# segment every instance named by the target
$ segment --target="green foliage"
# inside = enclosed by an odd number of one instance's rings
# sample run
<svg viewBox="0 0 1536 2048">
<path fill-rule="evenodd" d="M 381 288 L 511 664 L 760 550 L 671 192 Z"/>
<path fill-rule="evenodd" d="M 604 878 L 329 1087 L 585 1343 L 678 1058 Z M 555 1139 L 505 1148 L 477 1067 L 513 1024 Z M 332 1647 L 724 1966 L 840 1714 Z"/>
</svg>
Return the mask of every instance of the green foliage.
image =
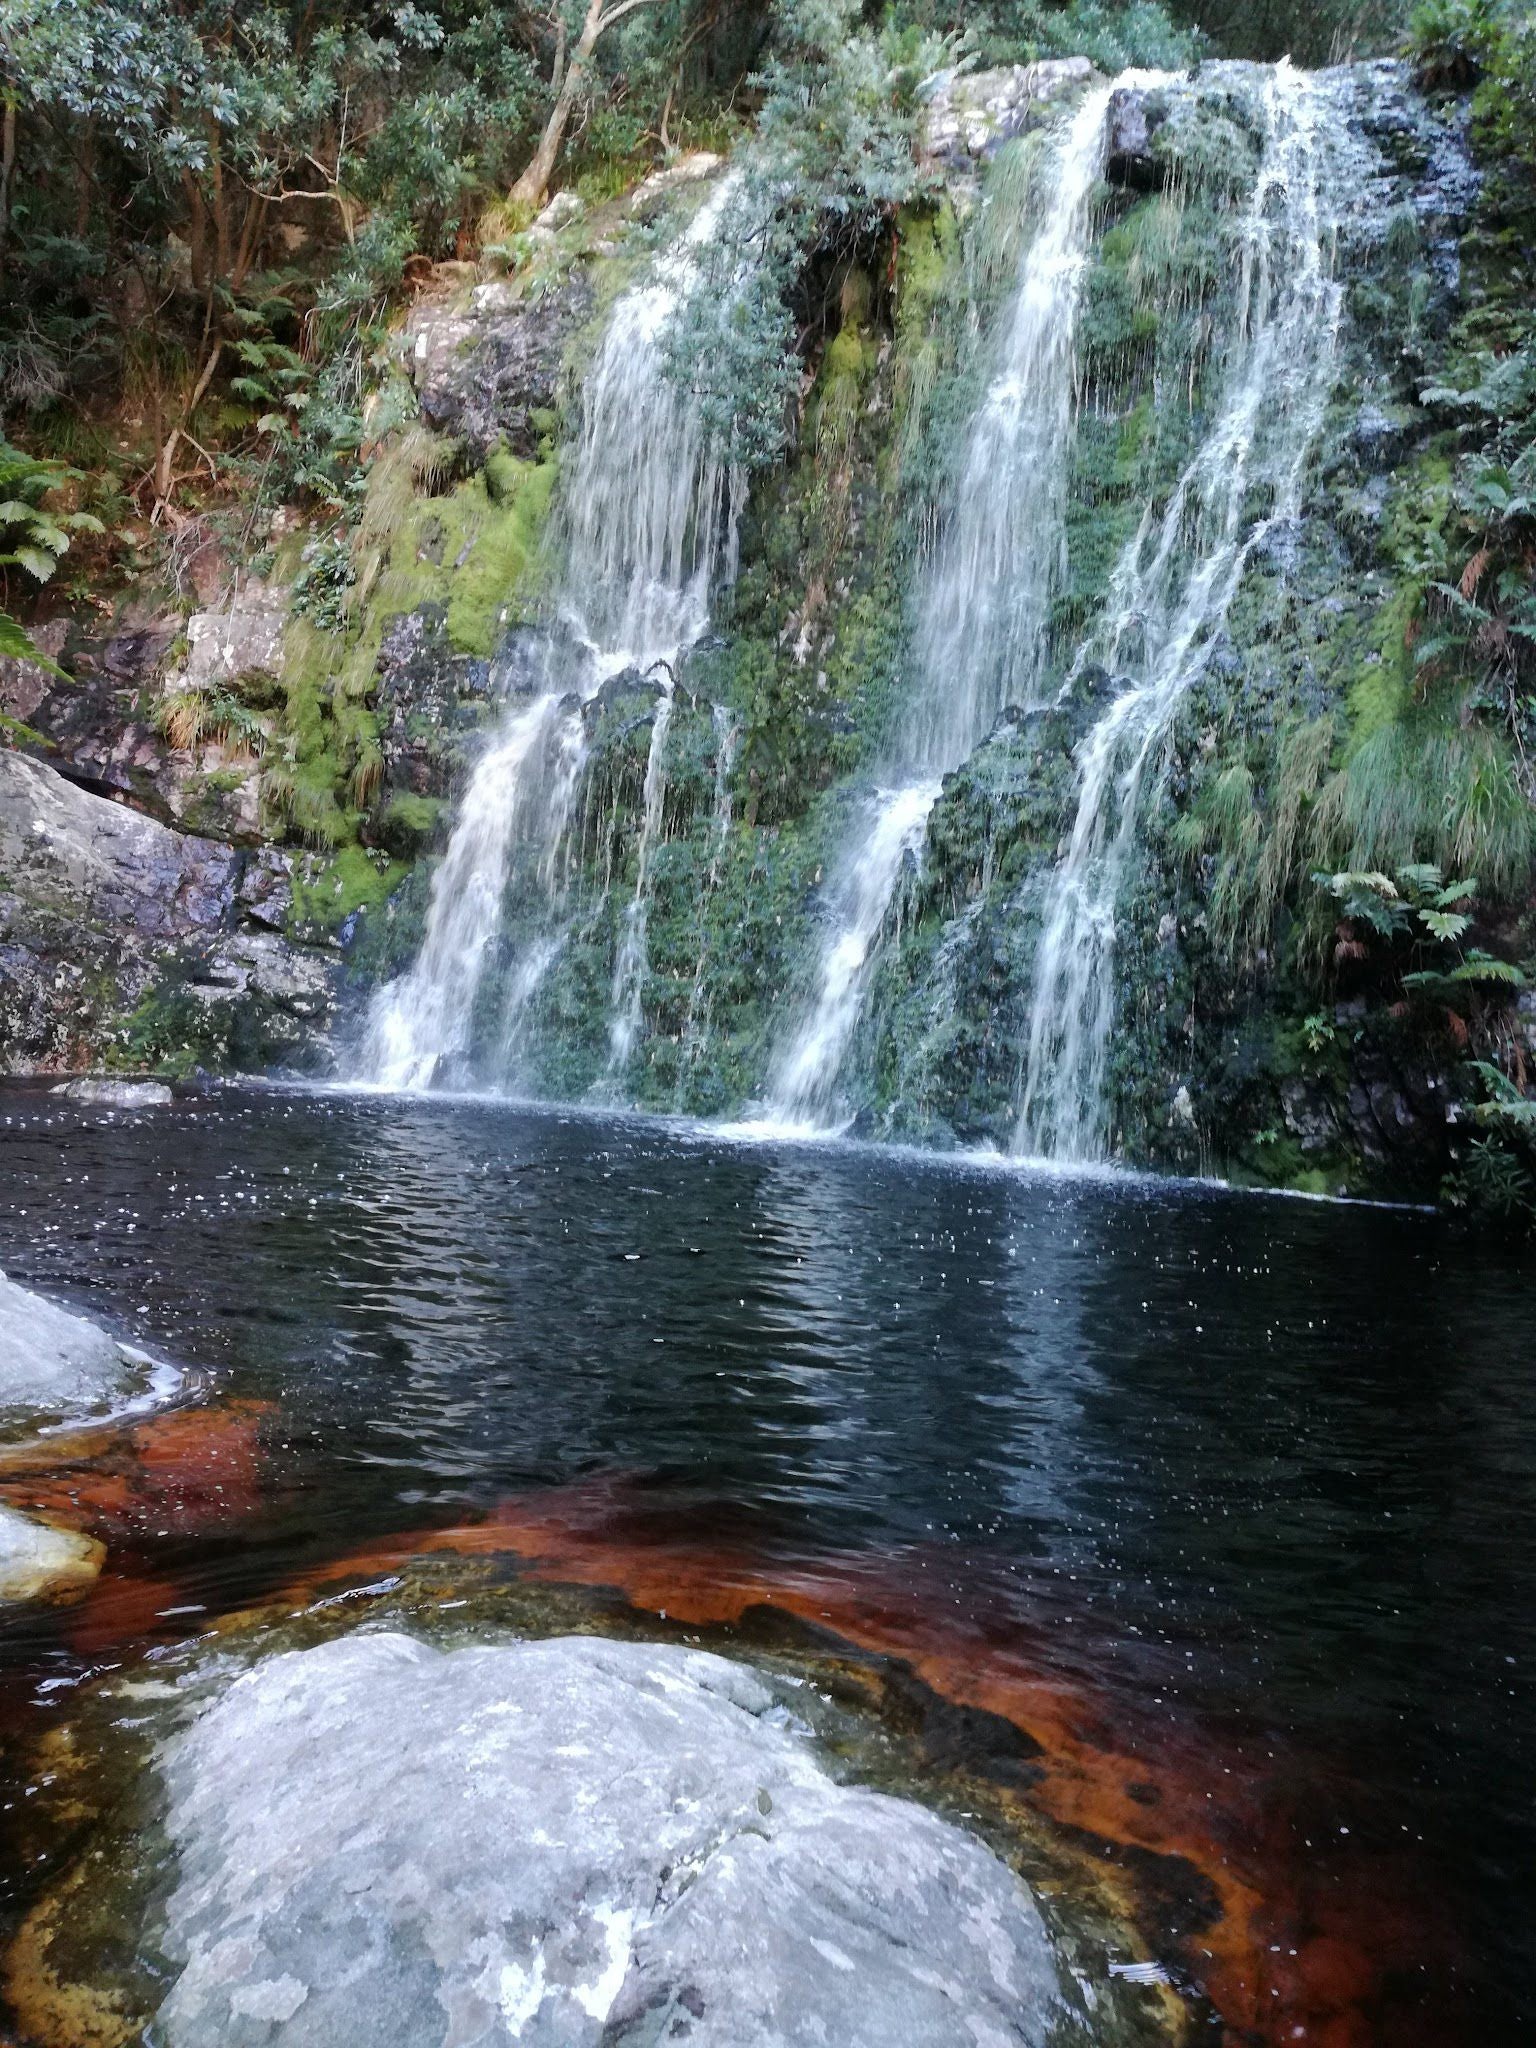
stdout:
<svg viewBox="0 0 1536 2048">
<path fill-rule="evenodd" d="M 0 438 L 0 579 L 12 568 L 21 569 L 32 583 L 41 584 L 51 579 L 75 532 L 102 533 L 102 521 L 93 514 L 82 511 L 52 511 L 45 502 L 53 492 L 79 476 L 77 472 L 32 457 Z M 27 660 L 58 674 L 56 666 L 36 648 L 20 624 L 5 611 L 0 609 L 0 656 Z"/>
<path fill-rule="evenodd" d="M 1379 936 L 1389 939 L 1407 935 L 1425 936 L 1443 942 L 1458 940 L 1470 926 L 1470 915 L 1453 907 L 1474 900 L 1479 886 L 1475 878 L 1445 884 L 1440 868 L 1426 862 L 1398 869 L 1395 879 L 1379 872 L 1345 872 L 1313 875 L 1313 882 L 1336 898 L 1344 917 L 1369 925 Z"/>
<path fill-rule="evenodd" d="M 863 25 L 860 0 L 780 0 L 774 45 L 755 85 L 762 97 L 756 132 L 735 156 L 740 182 L 730 217 L 702 256 L 703 288 L 694 292 L 668 339 L 671 373 L 701 399 L 705 422 L 728 462 L 748 471 L 778 458 L 789 439 L 791 402 L 800 378 L 799 327 L 790 299 L 812 256 L 826 272 L 866 251 L 883 232 L 889 213 L 911 200 L 920 188 L 911 145 L 918 114 L 917 86 L 943 55 L 941 46 L 912 29 L 871 31 Z M 825 305 L 809 308 L 811 332 L 821 330 L 829 311 Z"/>
<path fill-rule="evenodd" d="M 1425 860 L 1449 869 L 1474 869 L 1493 892 L 1514 891 L 1528 880 L 1536 844 L 1536 816 L 1510 747 L 1498 732 L 1420 713 L 1380 727 L 1357 744 L 1323 789 L 1317 802 L 1312 838 L 1314 858 L 1334 859 L 1351 868 L 1392 870 Z"/>
<path fill-rule="evenodd" d="M 36 583 L 48 582 L 69 547 L 72 534 L 83 531 L 98 534 L 104 529 L 96 515 L 80 511 L 54 511 L 44 503 L 51 493 L 79 477 L 77 472 L 34 458 L 0 439 L 0 570 L 19 567 Z"/>
<path fill-rule="evenodd" d="M 208 741 L 243 749 L 257 756 L 264 750 L 268 736 L 266 728 L 253 709 L 228 689 L 213 687 L 177 691 L 162 699 L 156 710 L 156 724 L 173 748 L 192 751 Z"/>
<path fill-rule="evenodd" d="M 1132 66 L 1178 69 L 1194 60 L 1199 37 L 1176 23 L 1170 10 L 1154 0 L 997 0 L 981 0 L 981 4 L 960 4 L 960 0 L 905 0 L 886 9 L 889 17 L 902 23 L 960 37 L 965 52 L 985 64 L 1028 62 L 1041 56 L 1083 54 L 1109 75 Z"/>
<path fill-rule="evenodd" d="M 320 535 L 305 545 L 299 570 L 290 589 L 292 610 L 327 632 L 342 633 L 347 629 L 357 576 L 350 533 L 339 526 Z"/>
<path fill-rule="evenodd" d="M 1468 1061 L 1464 1068 L 1473 1097 L 1472 1116 L 1482 1136 L 1472 1140 L 1460 1154 L 1457 1165 L 1442 1185 L 1442 1197 L 1449 1206 L 1496 1225 L 1517 1230 L 1536 1230 L 1536 1102 L 1503 1069 L 1487 1060 Z"/>
</svg>

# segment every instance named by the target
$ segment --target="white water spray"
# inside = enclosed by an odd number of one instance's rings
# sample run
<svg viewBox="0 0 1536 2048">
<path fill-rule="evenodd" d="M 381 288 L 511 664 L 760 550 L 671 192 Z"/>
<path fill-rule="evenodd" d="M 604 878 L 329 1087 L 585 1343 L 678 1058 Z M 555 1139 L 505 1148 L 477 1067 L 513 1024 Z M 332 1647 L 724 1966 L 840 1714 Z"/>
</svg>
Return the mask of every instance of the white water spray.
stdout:
<svg viewBox="0 0 1536 2048">
<path fill-rule="evenodd" d="M 741 727 L 730 709 L 716 704 L 712 713 L 716 752 L 715 761 L 711 837 L 711 856 L 700 906 L 700 941 L 682 1033 L 682 1059 L 679 1066 L 676 1107 L 682 1108 L 685 1080 L 699 1058 L 708 1015 L 706 984 L 707 954 L 704 919 L 707 904 L 719 885 L 734 814 L 731 779 L 741 739 Z"/>
<path fill-rule="evenodd" d="M 1106 114 L 1115 86 L 1103 85 L 1085 95 L 1052 150 L 1037 201 L 1040 215 L 1006 319 L 998 368 L 971 423 L 952 516 L 925 585 L 917 647 L 918 687 L 892 752 L 898 766 L 835 867 L 828 893 L 834 910 L 811 1004 L 773 1072 L 769 1115 L 789 1125 L 839 1121 L 839 1079 L 849 1043 L 862 1013 L 873 956 L 904 862 L 919 852 L 943 776 L 970 755 L 1006 706 L 1036 701 L 1047 642 L 1050 604 L 1064 571 L 1067 457 L 1075 419 L 1076 336 L 1083 281 L 1091 251 L 1092 199 L 1103 165 Z"/>
<path fill-rule="evenodd" d="M 860 833 L 832 886 L 833 912 L 832 937 L 823 954 L 816 993 L 809 1013 L 776 1072 L 772 1099 L 775 1122 L 822 1122 L 833 1112 L 844 1053 L 863 1006 L 872 948 L 886 917 L 903 864 L 921 845 L 927 819 L 938 792 L 938 784 L 916 784 L 877 792 L 867 829 Z"/>
<path fill-rule="evenodd" d="M 1263 98 L 1264 151 L 1255 189 L 1241 223 L 1236 328 L 1214 423 L 1180 478 L 1160 520 L 1149 509 L 1113 576 L 1106 620 L 1079 660 L 1100 659 L 1112 674 L 1131 678 L 1079 749 L 1076 812 L 1069 847 L 1050 885 L 1037 962 L 1016 1150 L 1067 1161 L 1100 1158 L 1106 1143 L 1105 1075 L 1117 1006 L 1114 973 L 1117 910 L 1125 891 L 1144 790 L 1183 696 L 1206 668 L 1250 560 L 1273 533 L 1299 516 L 1305 468 L 1327 403 L 1336 357 L 1343 292 L 1332 276 L 1333 219 L 1324 202 L 1323 85 L 1283 64 L 1270 77 Z"/>
<path fill-rule="evenodd" d="M 414 966 L 375 997 L 362 1062 L 368 1077 L 388 1088 L 422 1089 L 472 1055 L 482 983 L 497 948 L 513 852 L 520 842 L 539 847 L 538 876 L 554 907 L 559 895 L 559 859 L 585 757 L 584 705 L 610 677 L 631 669 L 667 677 L 652 732 L 636 902 L 628 916 L 615 987 L 615 1015 L 636 1030 L 644 966 L 644 905 L 651 843 L 660 822 L 666 733 L 677 659 L 706 629 L 713 586 L 733 568 L 740 485 L 715 455 L 696 406 L 665 372 L 663 339 L 697 281 L 699 250 L 717 231 L 736 184 L 723 179 L 646 284 L 619 299 L 584 391 L 582 425 L 563 494 L 560 554 L 565 567 L 556 606 L 563 637 L 552 647 L 541 694 L 510 709 L 471 775 L 446 854 L 434 878 L 423 943 Z M 502 1030 L 503 1047 L 516 1046 L 518 1024 L 555 954 L 541 940 L 533 960 L 513 964 Z"/>
</svg>

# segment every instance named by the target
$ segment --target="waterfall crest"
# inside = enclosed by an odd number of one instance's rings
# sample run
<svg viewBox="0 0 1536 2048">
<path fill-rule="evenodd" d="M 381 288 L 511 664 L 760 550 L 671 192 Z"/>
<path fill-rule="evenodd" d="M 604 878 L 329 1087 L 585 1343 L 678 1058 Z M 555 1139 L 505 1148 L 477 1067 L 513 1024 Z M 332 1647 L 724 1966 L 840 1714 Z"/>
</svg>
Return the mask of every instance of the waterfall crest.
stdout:
<svg viewBox="0 0 1536 2048">
<path fill-rule="evenodd" d="M 1015 1151 L 1071 1161 L 1101 1157 L 1106 1145 L 1105 1077 L 1117 1005 L 1114 972 L 1117 911 L 1127 884 L 1144 794 L 1180 701 L 1204 672 L 1253 553 L 1300 514 L 1305 469 L 1329 397 L 1344 299 L 1331 271 L 1335 219 L 1329 203 L 1324 127 L 1326 83 L 1281 64 L 1268 78 L 1263 97 L 1263 156 L 1238 235 L 1237 310 L 1222 389 L 1212 422 L 1158 519 L 1149 505 L 1113 576 L 1106 613 L 1074 667 L 1098 660 L 1123 686 L 1078 750 L 1075 815 L 1068 847 L 1049 885 L 1036 967 Z"/>
<path fill-rule="evenodd" d="M 835 867 L 827 892 L 832 911 L 812 1000 L 775 1064 L 769 1091 L 770 1115 L 778 1122 L 822 1127 L 839 1120 L 839 1084 L 846 1052 L 863 1010 L 873 955 L 904 864 L 919 853 L 943 776 L 967 757 L 1008 705 L 1036 702 L 1045 657 L 1050 604 L 1065 567 L 1066 456 L 1074 425 L 1078 310 L 1092 246 L 1093 195 L 1102 172 L 1107 111 L 1114 90 L 1145 75 L 1130 74 L 1086 93 L 1051 150 L 1032 205 L 1038 219 L 1003 326 L 998 366 L 970 425 L 951 517 L 924 584 L 916 649 L 917 688 L 897 735 L 889 768 Z"/>
<path fill-rule="evenodd" d="M 614 980 L 613 1064 L 622 1064 L 639 1030 L 650 848 L 661 819 L 666 739 L 677 661 L 707 628 L 712 590 L 733 562 L 742 485 L 719 461 L 694 401 L 665 373 L 663 339 L 698 280 L 698 251 L 717 233 L 736 184 L 722 178 L 680 239 L 658 260 L 648 281 L 618 300 L 584 389 L 580 428 L 563 489 L 558 554 L 563 570 L 554 606 L 555 625 L 536 694 L 510 705 L 471 774 L 443 861 L 433 879 L 423 942 L 415 964 L 374 999 L 361 1064 L 367 1079 L 390 1089 L 418 1090 L 459 1071 L 474 1052 L 483 987 L 498 946 L 513 849 L 520 841 L 537 848 L 537 874 L 555 918 L 563 885 L 560 854 L 585 758 L 584 706 L 607 679 L 629 670 L 660 675 L 663 691 L 652 729 L 635 899 L 627 909 Z M 497 1042 L 503 1063 L 515 1052 L 521 1016 L 559 950 L 559 936 L 546 931 L 512 967 Z"/>
</svg>

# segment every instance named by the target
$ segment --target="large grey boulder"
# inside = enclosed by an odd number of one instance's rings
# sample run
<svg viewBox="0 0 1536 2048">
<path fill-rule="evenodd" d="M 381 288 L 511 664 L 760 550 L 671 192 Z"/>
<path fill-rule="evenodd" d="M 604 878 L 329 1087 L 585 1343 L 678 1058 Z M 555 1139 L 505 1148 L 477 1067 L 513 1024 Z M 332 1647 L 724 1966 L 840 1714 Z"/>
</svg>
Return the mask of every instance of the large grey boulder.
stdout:
<svg viewBox="0 0 1536 2048">
<path fill-rule="evenodd" d="M 399 1634 L 372 1634 L 274 1657 L 238 1680 L 160 1752 L 177 1873 L 159 1944 L 175 1977 L 153 2031 L 170 2048 L 479 2048 L 514 2042 L 545 2048 L 681 2043 L 702 2048 L 1007 2048 L 1044 2043 L 1062 2008 L 1052 1952 L 1030 1893 L 983 1844 L 923 1808 L 831 1780 L 771 1686 L 743 1666 L 686 1649 L 578 1638 L 440 1651 Z"/>
<path fill-rule="evenodd" d="M 97 1325 L 10 1281 L 0 1272 L 0 1417 L 11 1415 L 54 1417 L 84 1415 L 121 1397 L 143 1379 L 152 1361 L 134 1347 L 122 1344 Z"/>
<path fill-rule="evenodd" d="M 0 752 L 0 889 L 24 896 L 39 907 L 147 940 L 170 939 L 190 929 L 219 925 L 232 904 L 241 864 L 234 849 L 222 842 L 181 834 L 127 806 L 92 794 L 40 763 L 14 753 Z"/>
</svg>

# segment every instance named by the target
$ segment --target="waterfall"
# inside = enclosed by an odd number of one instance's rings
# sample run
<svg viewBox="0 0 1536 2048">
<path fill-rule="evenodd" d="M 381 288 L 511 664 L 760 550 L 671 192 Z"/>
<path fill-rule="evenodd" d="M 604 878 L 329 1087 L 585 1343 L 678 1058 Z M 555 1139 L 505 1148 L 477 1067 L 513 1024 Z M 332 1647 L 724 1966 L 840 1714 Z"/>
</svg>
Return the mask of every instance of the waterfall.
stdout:
<svg viewBox="0 0 1536 2048">
<path fill-rule="evenodd" d="M 1006 706 L 1036 699 L 1048 639 L 1049 607 L 1064 568 L 1067 454 L 1074 426 L 1077 317 L 1092 243 L 1093 196 L 1102 171 L 1106 115 L 1115 85 L 1087 92 L 1054 145 L 1034 200 L 1040 223 L 1027 250 L 1003 327 L 998 366 L 970 425 L 951 516 L 925 583 L 917 639 L 918 686 L 892 750 L 893 766 L 866 817 L 836 863 L 828 892 L 832 914 L 811 1002 L 775 1066 L 769 1092 L 770 1114 L 779 1122 L 824 1124 L 837 1120 L 843 1059 L 863 1009 L 872 958 L 903 864 L 920 850 L 943 776 L 967 757 Z"/>
<path fill-rule="evenodd" d="M 1305 467 L 1330 394 L 1343 296 L 1332 275 L 1332 217 L 1324 201 L 1323 83 L 1281 64 L 1265 84 L 1263 161 L 1240 225 L 1236 320 L 1215 417 L 1158 519 L 1149 506 L 1113 577 L 1105 619 L 1078 660 L 1098 659 L 1125 684 L 1078 751 L 1076 813 L 1068 847 L 1049 885 L 1035 977 L 1016 1150 L 1067 1160 L 1101 1157 L 1106 1142 L 1105 1072 L 1116 1007 L 1114 968 L 1117 908 L 1125 890 L 1145 784 L 1183 696 L 1205 670 L 1253 552 L 1300 513 Z"/>
<path fill-rule="evenodd" d="M 638 1029 L 645 946 L 644 909 L 651 844 L 660 823 L 666 734 L 678 659 L 705 631 L 716 578 L 733 563 L 741 481 L 721 465 L 693 400 L 665 372 L 663 340 L 698 278 L 698 252 L 714 236 L 737 181 L 721 179 L 682 237 L 658 260 L 648 281 L 618 300 L 583 392 L 581 425 L 562 495 L 559 556 L 564 564 L 542 689 L 532 701 L 511 705 L 472 772 L 444 859 L 434 876 L 423 943 L 412 969 L 379 992 L 372 1007 L 362 1061 L 367 1077 L 388 1088 L 419 1089 L 464 1065 L 473 1052 L 482 983 L 496 953 L 514 848 L 521 842 L 538 847 L 538 876 L 554 911 L 559 899 L 560 853 L 585 757 L 584 704 L 613 676 L 632 670 L 666 677 L 652 732 L 636 897 L 626 921 L 614 994 L 614 1039 Z M 545 933 L 512 969 L 500 1040 L 504 1052 L 515 1047 L 520 1019 L 558 948 Z"/>
</svg>

